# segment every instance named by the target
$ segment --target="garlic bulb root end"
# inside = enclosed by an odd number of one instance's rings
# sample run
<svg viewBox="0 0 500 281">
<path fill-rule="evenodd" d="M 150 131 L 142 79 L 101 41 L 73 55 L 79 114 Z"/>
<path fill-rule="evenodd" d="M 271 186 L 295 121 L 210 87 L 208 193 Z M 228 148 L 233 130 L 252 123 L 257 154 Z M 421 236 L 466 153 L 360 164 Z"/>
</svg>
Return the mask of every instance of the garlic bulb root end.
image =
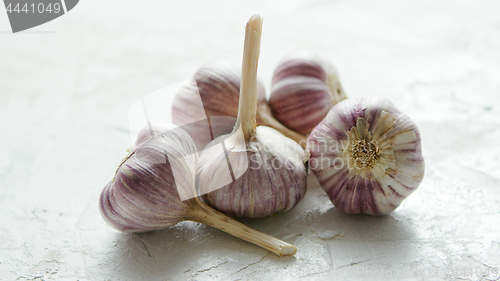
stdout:
<svg viewBox="0 0 500 281">
<path fill-rule="evenodd" d="M 309 166 L 316 176 L 321 186 L 329 196 L 335 207 L 344 212 L 354 214 L 385 215 L 396 209 L 420 184 L 423 178 L 425 169 L 424 160 L 422 156 L 420 133 L 415 123 L 407 116 L 400 111 L 387 99 L 375 96 L 358 99 L 344 100 L 333 107 L 325 118 L 313 131 L 309 137 L 307 147 L 311 154 Z"/>
</svg>

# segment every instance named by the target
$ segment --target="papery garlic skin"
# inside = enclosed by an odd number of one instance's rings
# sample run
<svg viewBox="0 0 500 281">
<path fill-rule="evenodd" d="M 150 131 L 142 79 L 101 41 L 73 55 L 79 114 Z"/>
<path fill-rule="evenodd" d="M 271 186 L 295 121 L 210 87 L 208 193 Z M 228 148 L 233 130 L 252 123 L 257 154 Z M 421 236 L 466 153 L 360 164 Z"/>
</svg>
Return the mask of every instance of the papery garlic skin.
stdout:
<svg viewBox="0 0 500 281">
<path fill-rule="evenodd" d="M 143 129 L 139 134 L 135 145 L 119 167 L 113 181 L 107 184 L 101 194 L 99 207 L 102 216 L 108 224 L 123 232 L 144 232 L 166 228 L 179 222 L 185 220 L 185 215 L 190 207 L 190 201 L 180 201 L 178 189 L 191 190 L 194 186 L 197 164 L 196 149 L 188 134 L 176 126 L 157 123 Z M 174 169 L 184 174 L 184 177 L 174 177 Z M 175 161 L 168 161 L 166 156 L 177 159 Z"/>
<path fill-rule="evenodd" d="M 388 99 L 372 96 L 359 99 L 349 99 L 341 102 L 334 106 L 323 121 L 314 129 L 308 139 L 307 148 L 311 154 L 309 166 L 316 176 L 321 186 L 329 196 L 335 207 L 344 212 L 354 214 L 385 215 L 396 209 L 404 199 L 412 193 L 420 184 L 423 178 L 425 166 L 421 151 L 421 142 L 419 130 L 411 119 L 396 108 Z"/>
<path fill-rule="evenodd" d="M 272 86 L 269 103 L 273 117 L 289 128 L 301 134 L 306 135 L 310 133 L 319 122 L 324 119 L 329 110 L 337 103 L 346 98 L 346 96 L 341 84 L 338 73 L 334 66 L 328 61 L 312 53 L 306 52 L 301 52 L 290 55 L 279 63 L 273 75 Z"/>
<path fill-rule="evenodd" d="M 301 146 L 292 140 L 283 136 L 280 132 L 265 126 L 258 126 L 256 134 L 251 140 L 246 142 L 244 138 L 238 138 L 235 133 L 224 140 L 228 154 L 215 153 L 216 146 L 206 148 L 200 155 L 198 178 L 200 193 L 216 190 L 206 194 L 202 198 L 207 204 L 231 217 L 240 217 L 259 218 L 268 216 L 274 213 L 292 209 L 303 197 L 306 191 L 306 179 L 307 175 L 304 163 L 308 156 Z M 232 176 L 223 170 L 229 158 L 232 172 L 237 178 L 233 181 Z M 245 171 L 241 171 L 240 167 L 246 167 Z M 241 153 L 245 153 L 247 157 L 242 157 Z M 213 143 L 219 143 L 216 139 Z"/>
</svg>

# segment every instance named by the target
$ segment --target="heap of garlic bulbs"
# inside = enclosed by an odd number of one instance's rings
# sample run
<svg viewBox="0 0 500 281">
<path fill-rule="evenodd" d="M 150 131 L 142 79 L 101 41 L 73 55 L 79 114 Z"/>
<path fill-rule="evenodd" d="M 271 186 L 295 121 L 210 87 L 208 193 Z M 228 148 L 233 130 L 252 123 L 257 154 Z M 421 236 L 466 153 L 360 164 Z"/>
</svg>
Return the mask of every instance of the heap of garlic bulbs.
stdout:
<svg viewBox="0 0 500 281">
<path fill-rule="evenodd" d="M 425 167 L 422 155 L 420 133 L 414 122 L 385 98 L 371 96 L 358 99 L 347 99 L 333 65 L 316 57 L 289 57 L 280 64 L 274 74 L 270 106 L 267 102 L 263 85 L 257 80 L 257 73 L 262 27 L 262 17 L 255 15 L 247 22 L 241 75 L 220 64 L 208 64 L 195 74 L 196 85 L 188 85 L 179 92 L 173 103 L 173 119 L 176 124 L 194 123 L 204 113 L 209 118 L 208 125 L 186 127 L 188 132 L 174 125 L 150 124 L 141 131 L 133 148 L 120 165 L 113 180 L 105 186 L 100 197 L 100 213 L 108 224 L 123 232 L 144 232 L 166 228 L 184 220 L 191 220 L 209 225 L 260 246 L 280 256 L 295 254 L 296 248 L 288 243 L 252 229 L 229 217 L 261 218 L 275 213 L 292 209 L 305 196 L 308 165 L 337 209 L 352 214 L 386 215 L 396 209 L 422 182 Z M 215 122 L 218 115 L 237 117 L 220 123 Z"/>
</svg>

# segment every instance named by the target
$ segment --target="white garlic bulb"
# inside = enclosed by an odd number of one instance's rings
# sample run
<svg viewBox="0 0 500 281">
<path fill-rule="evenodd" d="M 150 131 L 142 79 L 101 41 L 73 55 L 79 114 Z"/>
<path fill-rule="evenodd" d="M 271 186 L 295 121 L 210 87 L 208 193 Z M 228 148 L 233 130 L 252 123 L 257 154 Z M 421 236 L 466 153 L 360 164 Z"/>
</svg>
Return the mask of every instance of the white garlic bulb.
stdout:
<svg viewBox="0 0 500 281">
<path fill-rule="evenodd" d="M 421 153 L 421 146 L 420 133 L 414 122 L 406 115 L 401 112 L 387 99 L 373 96 L 362 98 L 357 100 L 353 99 L 344 100 L 333 107 L 325 118 L 312 132 L 308 139 L 307 148 L 311 154 L 309 166 L 337 209 L 348 213 L 355 214 L 383 215 L 390 213 L 399 206 L 401 202 L 418 187 L 424 177 L 424 160 Z"/>
<path fill-rule="evenodd" d="M 310 52 L 298 52 L 288 56 L 279 63 L 273 75 L 271 92 L 269 100 L 269 104 L 273 116 L 284 125 L 293 130 L 303 135 L 308 135 L 320 121 L 324 119 L 330 109 L 336 104 L 347 97 L 341 85 L 339 75 L 335 67 L 328 60 Z"/>
<path fill-rule="evenodd" d="M 201 194 L 207 193 L 202 197 L 207 204 L 222 212 L 231 216 L 256 218 L 268 216 L 276 212 L 289 210 L 295 206 L 303 197 L 306 191 L 306 171 L 304 163 L 307 155 L 300 145 L 270 127 L 256 126 L 257 98 L 257 69 L 260 46 L 262 19 L 254 15 L 250 20 L 246 27 L 242 74 L 238 112 L 237 124 L 230 135 L 222 136 L 201 152 L 198 176 L 198 186 Z"/>
</svg>

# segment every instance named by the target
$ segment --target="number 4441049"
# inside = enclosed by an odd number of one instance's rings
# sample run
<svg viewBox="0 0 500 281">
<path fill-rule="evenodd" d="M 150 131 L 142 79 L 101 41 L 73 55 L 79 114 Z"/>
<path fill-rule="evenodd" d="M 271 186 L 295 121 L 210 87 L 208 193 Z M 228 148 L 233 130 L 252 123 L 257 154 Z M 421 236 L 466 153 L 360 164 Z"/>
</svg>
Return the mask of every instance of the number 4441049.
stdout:
<svg viewBox="0 0 500 281">
<path fill-rule="evenodd" d="M 47 5 L 42 4 L 44 3 L 38 3 L 36 6 L 33 2 L 30 6 L 26 2 L 23 7 L 18 3 L 13 7 L 12 8 L 12 3 L 9 3 L 6 8 L 7 12 L 10 13 L 16 12 L 17 13 L 23 13 L 21 12 L 28 13 L 56 13 L 56 14 L 61 12 L 61 5 L 58 3 L 53 3 L 55 4 L 50 3 Z"/>
</svg>

